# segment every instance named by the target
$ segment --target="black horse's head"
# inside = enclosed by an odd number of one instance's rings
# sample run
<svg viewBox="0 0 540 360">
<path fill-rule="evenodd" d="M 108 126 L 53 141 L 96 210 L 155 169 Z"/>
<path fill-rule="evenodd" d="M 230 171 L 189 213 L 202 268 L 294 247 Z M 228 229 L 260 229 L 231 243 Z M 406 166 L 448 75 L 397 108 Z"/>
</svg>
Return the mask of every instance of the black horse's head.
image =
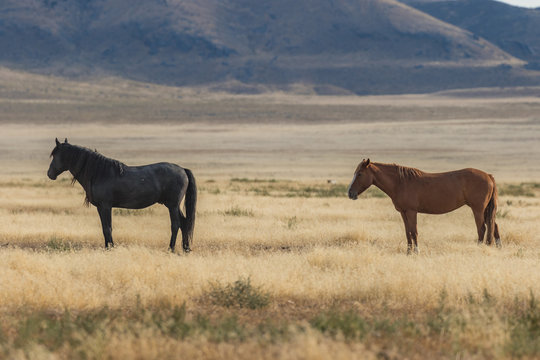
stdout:
<svg viewBox="0 0 540 360">
<path fill-rule="evenodd" d="M 52 180 L 56 180 L 57 176 L 68 169 L 68 163 L 64 157 L 65 157 L 64 151 L 67 145 L 69 145 L 66 137 L 64 143 L 60 143 L 56 137 L 55 141 L 56 145 L 51 154 L 52 159 L 47 173 L 48 177 Z"/>
</svg>

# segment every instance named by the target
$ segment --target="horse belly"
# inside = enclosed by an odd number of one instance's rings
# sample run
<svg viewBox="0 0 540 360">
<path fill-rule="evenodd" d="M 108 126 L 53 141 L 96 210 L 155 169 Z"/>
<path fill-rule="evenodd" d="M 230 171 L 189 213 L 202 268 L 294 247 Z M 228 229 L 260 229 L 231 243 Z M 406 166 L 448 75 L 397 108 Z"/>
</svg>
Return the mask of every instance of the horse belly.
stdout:
<svg viewBox="0 0 540 360">
<path fill-rule="evenodd" d="M 152 205 L 158 202 L 151 199 L 146 198 L 144 199 L 131 199 L 118 201 L 115 203 L 113 203 L 113 207 L 131 209 L 142 209 Z"/>
<path fill-rule="evenodd" d="M 127 208 L 132 209 L 141 209 L 152 205 L 159 201 L 161 194 L 160 189 L 150 181 L 138 181 L 129 183 L 122 184 L 116 188 L 113 194 L 113 207 Z"/>
<path fill-rule="evenodd" d="M 449 187 L 441 187 L 426 193 L 422 196 L 419 197 L 418 206 L 418 212 L 430 214 L 444 214 L 455 210 L 466 204 L 463 192 L 459 189 L 456 189 L 451 186 Z"/>
<path fill-rule="evenodd" d="M 455 210 L 465 205 L 464 201 L 463 203 L 445 204 L 436 204 L 428 206 L 424 205 L 419 206 L 418 211 L 419 213 L 432 214 L 442 214 L 450 212 Z"/>
</svg>

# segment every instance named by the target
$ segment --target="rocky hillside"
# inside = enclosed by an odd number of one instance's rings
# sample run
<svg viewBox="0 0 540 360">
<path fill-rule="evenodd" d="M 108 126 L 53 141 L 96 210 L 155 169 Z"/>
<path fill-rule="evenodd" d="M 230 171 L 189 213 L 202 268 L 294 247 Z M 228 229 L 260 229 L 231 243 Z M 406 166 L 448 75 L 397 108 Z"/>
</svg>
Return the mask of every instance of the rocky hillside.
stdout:
<svg viewBox="0 0 540 360">
<path fill-rule="evenodd" d="M 488 38 L 441 20 L 409 5 L 393 0 L 271 0 L 263 1 L 241 0 L 5 0 L 0 3 L 0 65 L 29 71 L 73 77 L 112 75 L 150 82 L 174 85 L 232 84 L 231 91 L 250 91 L 261 86 L 285 88 L 296 83 L 311 84 L 321 92 L 389 93 L 430 91 L 463 87 L 529 85 L 540 83 L 537 73 L 521 68 L 526 63 L 514 52 L 489 42 Z"/>
<path fill-rule="evenodd" d="M 469 31 L 475 35 L 489 41 L 511 55 L 529 62 L 528 67 L 540 69 L 540 8 L 530 9 L 511 6 L 500 2 L 488 0 L 404 0 L 402 1 L 438 19 Z"/>
</svg>

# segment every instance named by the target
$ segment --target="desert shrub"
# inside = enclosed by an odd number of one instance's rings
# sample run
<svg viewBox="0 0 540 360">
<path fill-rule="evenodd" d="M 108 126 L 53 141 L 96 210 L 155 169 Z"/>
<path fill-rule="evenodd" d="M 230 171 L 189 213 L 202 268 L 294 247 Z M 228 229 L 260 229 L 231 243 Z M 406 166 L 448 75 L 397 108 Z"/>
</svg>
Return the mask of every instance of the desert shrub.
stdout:
<svg viewBox="0 0 540 360">
<path fill-rule="evenodd" d="M 228 307 L 234 307 L 254 309 L 264 308 L 270 303 L 270 294 L 258 287 L 253 286 L 251 283 L 250 278 L 244 279 L 241 278 L 233 283 L 228 284 L 224 286 L 218 283 L 212 283 L 209 290 L 206 295 L 212 304 Z"/>
<path fill-rule="evenodd" d="M 74 246 L 69 242 L 55 236 L 51 236 L 48 240 L 46 244 L 46 249 L 52 251 L 56 251 L 61 252 L 74 250 Z"/>
</svg>

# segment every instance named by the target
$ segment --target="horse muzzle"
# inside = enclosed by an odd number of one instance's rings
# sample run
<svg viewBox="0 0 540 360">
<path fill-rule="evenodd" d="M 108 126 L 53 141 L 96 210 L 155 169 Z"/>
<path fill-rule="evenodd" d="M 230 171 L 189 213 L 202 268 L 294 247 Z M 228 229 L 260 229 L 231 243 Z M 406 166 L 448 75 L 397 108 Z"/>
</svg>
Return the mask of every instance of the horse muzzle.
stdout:
<svg viewBox="0 0 540 360">
<path fill-rule="evenodd" d="M 58 175 L 53 173 L 50 169 L 49 169 L 47 173 L 47 176 L 52 180 L 56 180 Z"/>
<path fill-rule="evenodd" d="M 348 195 L 349 199 L 353 200 L 357 200 L 358 198 L 358 194 L 353 193 L 351 190 L 349 190 Z"/>
</svg>

